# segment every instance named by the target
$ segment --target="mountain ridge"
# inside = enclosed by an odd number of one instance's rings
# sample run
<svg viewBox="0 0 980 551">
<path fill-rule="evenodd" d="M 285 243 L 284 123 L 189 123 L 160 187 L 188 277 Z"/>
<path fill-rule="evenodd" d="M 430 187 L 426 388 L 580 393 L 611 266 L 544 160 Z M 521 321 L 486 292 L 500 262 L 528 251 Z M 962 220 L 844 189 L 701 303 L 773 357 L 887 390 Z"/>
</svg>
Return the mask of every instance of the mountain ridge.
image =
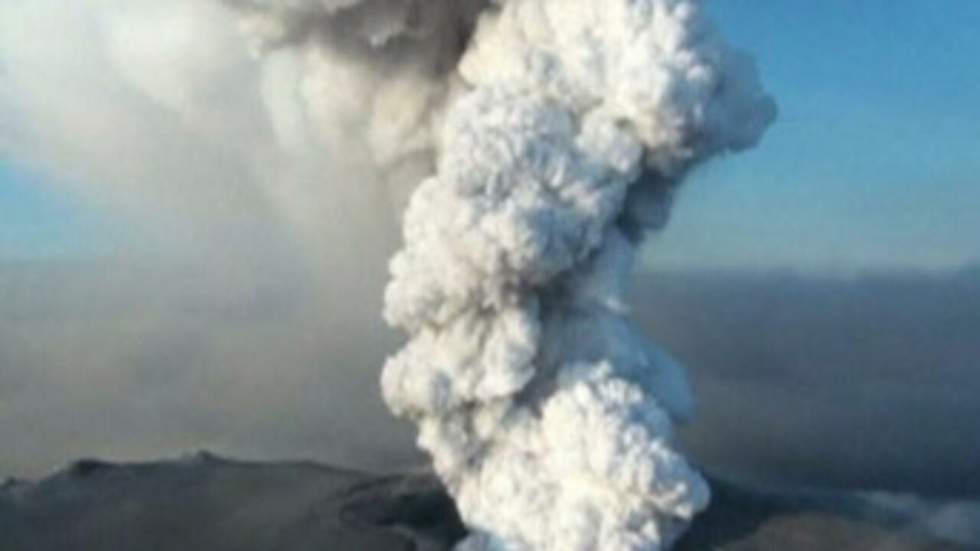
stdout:
<svg viewBox="0 0 980 551">
<path fill-rule="evenodd" d="M 452 502 L 435 477 L 425 472 L 388 475 L 377 475 L 305 461 L 271 463 L 234 460 L 203 452 L 177 459 L 138 463 L 116 463 L 95 459 L 82 459 L 38 481 L 8 480 L 0 488 L 0 549 L 7 551 L 143 551 L 148 550 L 281 551 L 449 551 L 466 533 Z M 677 546 L 677 551 L 759 551 L 777 549 L 784 551 L 883 549 L 891 551 L 967 551 L 970 547 L 935 540 L 903 530 L 900 519 L 875 514 L 855 500 L 819 495 L 779 495 L 750 490 L 719 480 L 711 480 L 715 496 L 711 505 Z"/>
</svg>

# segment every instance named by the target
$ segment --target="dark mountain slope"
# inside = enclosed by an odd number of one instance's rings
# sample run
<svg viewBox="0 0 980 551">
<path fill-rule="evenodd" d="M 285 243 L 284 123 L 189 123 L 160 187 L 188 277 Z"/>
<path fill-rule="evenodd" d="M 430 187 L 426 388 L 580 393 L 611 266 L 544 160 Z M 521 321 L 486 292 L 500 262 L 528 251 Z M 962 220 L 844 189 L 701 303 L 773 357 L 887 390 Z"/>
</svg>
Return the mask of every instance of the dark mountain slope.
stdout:
<svg viewBox="0 0 980 551">
<path fill-rule="evenodd" d="M 434 479 L 424 473 L 381 477 L 309 463 L 248 463 L 220 459 L 206 453 L 180 460 L 138 464 L 114 464 L 93 460 L 82 460 L 39 483 L 9 481 L 0 488 L 0 548 L 4 551 L 446 551 L 466 534 L 451 502 Z M 715 481 L 715 499 L 709 511 L 702 516 L 679 547 L 683 551 L 727 550 L 736 551 L 825 551 L 829 550 L 960 551 L 968 549 L 902 534 L 900 523 L 866 510 L 852 497 L 807 498 L 761 494 Z"/>
</svg>

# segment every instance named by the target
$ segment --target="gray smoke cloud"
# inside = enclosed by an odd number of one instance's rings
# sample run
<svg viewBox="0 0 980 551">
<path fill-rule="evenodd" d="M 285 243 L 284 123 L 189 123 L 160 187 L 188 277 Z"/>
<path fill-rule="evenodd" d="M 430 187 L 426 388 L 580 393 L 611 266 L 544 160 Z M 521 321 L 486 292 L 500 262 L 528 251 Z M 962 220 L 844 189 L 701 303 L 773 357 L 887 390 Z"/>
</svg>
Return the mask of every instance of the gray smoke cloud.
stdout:
<svg viewBox="0 0 980 551">
<path fill-rule="evenodd" d="M 3 454 L 4 469 L 35 475 L 53 459 L 88 453 L 144 457 L 180 447 L 210 443 L 231 453 L 268 457 L 279 453 L 273 441 L 255 437 L 258 432 L 283 434 L 282 439 L 327 460 L 382 468 L 408 461 L 408 437 L 382 438 L 375 434 L 402 434 L 386 415 L 375 390 L 378 367 L 396 340 L 380 321 L 386 261 L 397 245 L 396 216 L 386 177 L 377 170 L 355 124 L 320 133 L 304 97 L 300 55 L 284 52 L 258 63 L 239 32 L 235 15 L 217 2 L 83 1 L 41 0 L 0 5 L 0 155 L 41 174 L 49 184 L 110 214 L 126 242 L 103 267 L 67 263 L 18 275 L 19 267 L 4 268 L 3 424 L 20 443 Z M 325 416 L 281 424 L 289 412 L 312 411 L 302 404 L 318 404 Z M 363 432 L 349 430 L 351 417 L 369 419 Z M 268 418 L 256 413 L 263 409 L 279 411 Z"/>
<path fill-rule="evenodd" d="M 94 456 L 119 459 L 151 459 L 204 448 L 239 457 L 266 459 L 308 457 L 335 464 L 380 471 L 402 469 L 417 463 L 409 429 L 394 422 L 385 410 L 377 390 L 378 367 L 396 343 L 394 336 L 364 322 L 354 326 L 320 299 L 304 273 L 291 267 L 300 260 L 289 256 L 281 264 L 287 268 L 265 271 L 256 282 L 230 289 L 224 272 L 210 273 L 221 264 L 197 262 L 182 266 L 139 258 L 69 262 L 42 261 L 0 264 L 0 399 L 0 475 L 39 477 L 77 458 Z M 353 296 L 343 307 L 360 308 L 363 303 Z"/>
</svg>

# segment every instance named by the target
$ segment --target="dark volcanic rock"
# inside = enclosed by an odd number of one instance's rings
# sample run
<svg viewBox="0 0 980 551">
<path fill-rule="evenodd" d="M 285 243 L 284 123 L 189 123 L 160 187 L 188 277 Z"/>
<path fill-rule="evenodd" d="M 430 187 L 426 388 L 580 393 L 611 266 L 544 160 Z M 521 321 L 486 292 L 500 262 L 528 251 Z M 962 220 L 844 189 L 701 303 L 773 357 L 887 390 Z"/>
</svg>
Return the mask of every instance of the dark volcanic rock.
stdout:
<svg viewBox="0 0 980 551">
<path fill-rule="evenodd" d="M 178 461 L 122 465 L 90 460 L 79 461 L 60 473 L 34 484 L 21 484 L 0 490 L 0 550 L 5 551 L 279 551 L 333 550 L 382 551 L 445 550 L 460 536 L 462 528 L 447 498 L 431 478 L 410 476 L 378 479 L 365 474 L 307 463 L 244 463 L 201 455 Z"/>
<path fill-rule="evenodd" d="M 380 477 L 308 463 L 244 463 L 202 454 L 184 460 L 122 465 L 86 459 L 43 481 L 7 483 L 0 487 L 0 551 L 447 551 L 466 534 L 452 503 L 436 480 L 425 474 Z M 753 493 L 715 482 L 715 501 L 678 546 L 683 551 L 842 551 L 855 550 L 924 551 L 964 551 L 961 547 L 903 535 L 899 523 L 875 516 L 845 500 L 791 498 Z"/>
</svg>

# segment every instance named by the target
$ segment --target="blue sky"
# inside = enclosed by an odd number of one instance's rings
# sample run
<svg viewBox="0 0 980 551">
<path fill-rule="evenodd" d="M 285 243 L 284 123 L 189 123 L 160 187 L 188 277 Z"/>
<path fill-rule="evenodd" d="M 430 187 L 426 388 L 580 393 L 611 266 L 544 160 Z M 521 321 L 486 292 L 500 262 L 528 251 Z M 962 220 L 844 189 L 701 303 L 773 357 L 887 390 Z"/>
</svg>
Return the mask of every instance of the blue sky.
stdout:
<svg viewBox="0 0 980 551">
<path fill-rule="evenodd" d="M 839 272 L 897 268 L 941 269 L 980 259 L 980 2 L 969 0 L 914 1 L 906 0 L 718 0 L 709 5 L 730 41 L 751 51 L 758 60 L 764 80 L 780 104 L 780 118 L 757 151 L 722 160 L 698 174 L 682 193 L 671 225 L 650 252 L 656 264 L 670 266 L 712 266 L 754 269 L 789 268 L 802 271 Z"/>
<path fill-rule="evenodd" d="M 731 41 L 756 55 L 765 83 L 780 103 L 780 118 L 757 151 L 715 162 L 696 174 L 680 196 L 671 226 L 649 248 L 650 264 L 669 268 L 714 267 L 757 270 L 793 269 L 805 272 L 846 272 L 893 268 L 944 269 L 980 259 L 980 3 L 973 0 L 860 0 L 714 0 L 709 8 Z M 91 254 L 113 249 L 111 222 L 76 198 L 65 197 L 0 160 L 0 258 Z"/>
<path fill-rule="evenodd" d="M 63 257 L 78 257 L 109 252 L 121 242 L 111 229 L 113 221 L 106 213 L 99 211 L 81 199 L 61 192 L 57 186 L 47 185 L 40 177 L 18 168 L 8 161 L 0 160 L 0 260 Z"/>
</svg>

